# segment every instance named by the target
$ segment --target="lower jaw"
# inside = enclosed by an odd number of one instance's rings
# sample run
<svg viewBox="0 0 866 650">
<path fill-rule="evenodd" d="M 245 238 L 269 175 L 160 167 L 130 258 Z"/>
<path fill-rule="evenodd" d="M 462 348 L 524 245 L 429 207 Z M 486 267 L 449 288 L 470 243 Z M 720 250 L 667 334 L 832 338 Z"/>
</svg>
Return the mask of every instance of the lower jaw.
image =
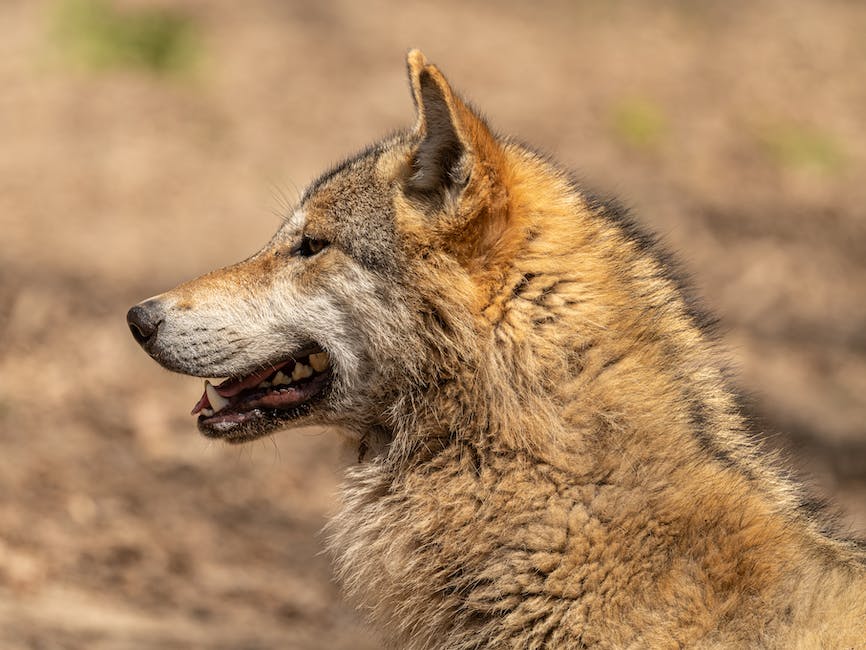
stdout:
<svg viewBox="0 0 866 650">
<path fill-rule="evenodd" d="M 223 439 L 232 443 L 246 442 L 267 435 L 291 422 L 300 418 L 310 411 L 311 403 L 307 402 L 289 410 L 265 409 L 254 409 L 238 413 L 218 414 L 209 418 L 200 415 L 197 424 L 200 432 L 207 437 Z"/>
</svg>

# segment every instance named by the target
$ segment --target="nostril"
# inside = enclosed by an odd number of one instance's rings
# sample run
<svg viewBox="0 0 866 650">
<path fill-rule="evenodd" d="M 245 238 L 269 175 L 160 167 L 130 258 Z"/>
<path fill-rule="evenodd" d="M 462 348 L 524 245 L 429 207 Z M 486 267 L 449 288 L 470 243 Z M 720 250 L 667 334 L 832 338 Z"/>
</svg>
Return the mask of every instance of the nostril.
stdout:
<svg viewBox="0 0 866 650">
<path fill-rule="evenodd" d="M 158 306 L 149 301 L 135 306 L 128 311 L 127 316 L 127 322 L 131 333 L 134 338 L 140 345 L 144 346 L 152 341 L 157 332 L 159 326 L 162 321 L 161 315 L 161 311 Z"/>
<path fill-rule="evenodd" d="M 130 322 L 129 325 L 130 330 L 134 338 L 138 343 L 144 345 L 150 337 L 149 335 L 145 334 L 142 330 L 137 324 Z"/>
</svg>

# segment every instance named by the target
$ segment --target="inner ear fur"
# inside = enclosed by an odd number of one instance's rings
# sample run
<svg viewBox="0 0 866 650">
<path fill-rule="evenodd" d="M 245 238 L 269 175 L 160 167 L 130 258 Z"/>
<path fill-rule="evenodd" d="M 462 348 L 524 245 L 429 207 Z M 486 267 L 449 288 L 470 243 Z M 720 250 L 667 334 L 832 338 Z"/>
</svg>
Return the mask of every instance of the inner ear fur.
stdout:
<svg viewBox="0 0 866 650">
<path fill-rule="evenodd" d="M 466 152 L 466 146 L 460 139 L 454 117 L 445 96 L 444 89 L 438 85 L 429 71 L 425 69 L 420 71 L 417 77 L 418 88 L 417 93 L 420 98 L 418 105 L 419 119 L 419 130 L 423 135 L 412 160 L 412 174 L 410 178 L 411 189 L 424 194 L 433 193 L 440 189 L 449 190 L 459 183 L 457 169 L 461 156 Z"/>
</svg>

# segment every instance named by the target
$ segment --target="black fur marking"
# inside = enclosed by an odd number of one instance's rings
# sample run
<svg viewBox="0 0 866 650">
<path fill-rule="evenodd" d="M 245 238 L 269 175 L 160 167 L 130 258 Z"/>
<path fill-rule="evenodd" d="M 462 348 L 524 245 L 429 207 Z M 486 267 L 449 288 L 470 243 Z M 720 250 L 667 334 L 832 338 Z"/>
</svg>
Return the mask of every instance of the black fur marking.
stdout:
<svg viewBox="0 0 866 650">
<path fill-rule="evenodd" d="M 839 518 L 839 511 L 824 498 L 805 492 L 806 488 L 801 487 L 802 492 L 798 502 L 798 510 L 809 520 L 815 523 L 820 533 L 828 538 L 848 544 L 863 556 L 857 559 L 866 566 L 866 539 L 855 538 L 840 531 Z"/>
<path fill-rule="evenodd" d="M 475 475 L 480 478 L 483 464 L 482 458 L 478 450 L 475 445 L 468 443 L 464 443 L 461 447 L 468 455 L 472 464 Z"/>
<path fill-rule="evenodd" d="M 708 453 L 716 460 L 726 467 L 733 469 L 737 469 L 738 465 L 726 450 L 719 448 L 714 439 L 709 431 L 710 423 L 710 419 L 704 404 L 693 396 L 689 401 L 689 415 L 696 440 L 701 449 Z"/>
<path fill-rule="evenodd" d="M 719 446 L 718 442 L 713 436 L 711 430 L 712 423 L 705 404 L 693 396 L 687 396 L 689 404 L 689 414 L 695 438 L 700 448 L 722 465 L 743 475 L 752 482 L 755 478 L 753 473 L 733 456 L 730 451 Z"/>
<path fill-rule="evenodd" d="M 845 534 L 840 528 L 838 511 L 825 499 L 812 496 L 803 495 L 798 505 L 799 510 L 811 521 L 815 523 L 820 533 L 826 537 L 849 545 L 859 556 L 855 559 L 861 564 L 866 565 L 866 539 L 857 538 Z"/>
<path fill-rule="evenodd" d="M 819 528 L 824 535 L 832 538 L 836 536 L 837 517 L 833 515 L 829 502 L 824 498 L 811 494 L 802 493 L 799 498 L 798 509 L 811 521 L 818 522 Z"/>
<path fill-rule="evenodd" d="M 525 290 L 532 280 L 539 276 L 539 274 L 530 272 L 523 275 L 519 282 L 513 287 L 512 294 L 513 298 L 518 298 L 522 297 L 523 290 Z"/>
<path fill-rule="evenodd" d="M 620 363 L 625 357 L 625 353 L 621 353 L 610 358 L 605 361 L 601 366 L 596 374 L 595 379 L 599 378 L 598 377 L 609 369 Z"/>
<path fill-rule="evenodd" d="M 556 281 L 552 284 L 542 289 L 538 296 L 537 296 L 531 301 L 538 306 L 543 306 L 548 296 L 555 292 L 556 288 L 565 283 L 570 282 L 570 280 L 565 280 L 561 279 Z"/>
</svg>

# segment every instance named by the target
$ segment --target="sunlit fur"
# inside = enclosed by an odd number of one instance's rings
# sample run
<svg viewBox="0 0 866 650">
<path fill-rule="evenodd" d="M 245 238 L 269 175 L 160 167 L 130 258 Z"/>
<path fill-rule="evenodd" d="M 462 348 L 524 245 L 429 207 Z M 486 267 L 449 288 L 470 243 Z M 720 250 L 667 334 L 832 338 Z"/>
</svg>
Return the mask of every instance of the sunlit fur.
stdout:
<svg viewBox="0 0 866 650">
<path fill-rule="evenodd" d="M 590 197 L 550 161 L 492 132 L 419 52 L 411 52 L 408 71 L 419 119 L 411 131 L 393 136 L 325 174 L 309 188 L 294 216 L 262 252 L 244 263 L 197 280 L 158 298 L 170 307 L 154 357 L 176 370 L 199 375 L 241 374 L 291 352 L 301 339 L 313 338 L 333 354 L 337 376 L 334 395 L 297 422 L 335 424 L 357 439 L 358 463 L 348 469 L 341 508 L 329 526 L 329 544 L 341 584 L 392 648 L 866 648 L 866 557 L 856 545 L 832 538 L 800 505 L 801 495 L 749 441 L 713 337 L 663 253 L 616 205 Z M 324 252 L 303 261 L 284 254 L 303 232 L 333 243 Z M 186 335 L 214 354 L 191 361 L 176 349 Z"/>
</svg>

